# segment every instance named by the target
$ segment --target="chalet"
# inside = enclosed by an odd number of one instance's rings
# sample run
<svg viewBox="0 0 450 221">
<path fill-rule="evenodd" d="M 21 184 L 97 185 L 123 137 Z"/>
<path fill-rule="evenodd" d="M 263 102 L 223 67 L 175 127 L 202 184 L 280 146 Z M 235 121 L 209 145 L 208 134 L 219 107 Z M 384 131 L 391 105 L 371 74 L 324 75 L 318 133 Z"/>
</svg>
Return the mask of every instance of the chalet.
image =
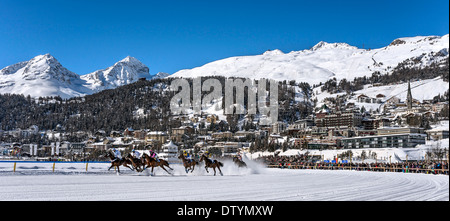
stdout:
<svg viewBox="0 0 450 221">
<path fill-rule="evenodd" d="M 103 130 L 100 130 L 96 131 L 94 135 L 98 137 L 105 137 L 106 136 L 106 132 Z"/>
<path fill-rule="evenodd" d="M 134 134 L 134 130 L 131 128 L 127 128 L 125 129 L 123 134 L 125 135 L 123 136 L 133 136 Z"/>
<path fill-rule="evenodd" d="M 184 140 L 189 138 L 195 131 L 193 127 L 187 126 L 182 126 L 178 128 L 172 128 L 171 133 L 172 131 L 171 137 L 177 142 L 183 142 Z"/>
<path fill-rule="evenodd" d="M 121 137 L 122 135 L 122 133 L 118 131 L 111 131 L 110 136 L 111 137 Z"/>
<path fill-rule="evenodd" d="M 393 105 L 395 105 L 399 103 L 400 103 L 400 99 L 398 97 L 394 96 L 392 97 L 387 100 L 386 99 L 386 103 Z"/>
<path fill-rule="evenodd" d="M 135 130 L 134 133 L 134 138 L 141 140 L 144 140 L 146 136 L 147 132 L 146 130 Z"/>
<path fill-rule="evenodd" d="M 378 99 L 384 99 L 387 97 L 383 94 L 377 94 L 376 97 Z"/>
<path fill-rule="evenodd" d="M 370 98 L 369 97 L 363 94 L 362 94 L 357 97 L 357 101 L 360 103 L 370 103 L 369 99 L 370 101 Z"/>
<path fill-rule="evenodd" d="M 357 101 L 360 103 L 381 103 L 382 101 L 385 97 L 384 95 L 380 94 L 379 94 L 375 97 L 370 97 L 363 94 L 362 94 L 357 97 Z"/>
<path fill-rule="evenodd" d="M 440 102 L 433 104 L 431 108 L 431 110 L 438 113 L 442 111 L 441 110 L 447 105 L 448 107 L 448 102 Z"/>
<path fill-rule="evenodd" d="M 351 102 L 350 102 L 346 104 L 346 108 L 348 109 L 352 109 L 355 108 L 355 103 Z"/>
<path fill-rule="evenodd" d="M 194 133 L 195 131 L 193 127 L 187 126 L 182 126 L 178 128 L 172 128 L 172 136 L 183 135 L 190 135 Z"/>
<path fill-rule="evenodd" d="M 157 147 L 161 147 L 162 144 L 166 143 L 169 138 L 168 134 L 166 132 L 160 131 L 151 131 L 146 134 L 145 143 L 147 145 L 152 145 Z"/>
</svg>

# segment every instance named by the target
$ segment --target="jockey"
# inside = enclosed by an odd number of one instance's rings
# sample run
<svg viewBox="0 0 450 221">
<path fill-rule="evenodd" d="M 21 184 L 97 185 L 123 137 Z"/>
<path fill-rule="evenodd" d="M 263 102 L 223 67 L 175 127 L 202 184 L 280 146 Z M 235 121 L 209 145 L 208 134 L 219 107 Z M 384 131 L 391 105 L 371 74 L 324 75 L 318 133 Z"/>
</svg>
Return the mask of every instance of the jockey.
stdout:
<svg viewBox="0 0 450 221">
<path fill-rule="evenodd" d="M 154 159 L 158 162 L 160 162 L 160 161 L 156 153 L 152 150 L 150 150 L 149 153 L 150 155 L 149 156 Z"/>
<path fill-rule="evenodd" d="M 120 161 L 122 159 L 121 152 L 115 148 L 113 148 L 114 157 L 117 158 L 115 160 L 119 159 Z"/>
<path fill-rule="evenodd" d="M 209 158 L 212 158 L 212 154 L 207 151 L 205 151 L 204 155 Z"/>
<path fill-rule="evenodd" d="M 240 152 L 238 152 L 237 155 L 238 160 L 241 161 L 242 161 L 242 156 Z"/>
<path fill-rule="evenodd" d="M 187 161 L 192 161 L 192 155 L 188 153 L 190 152 L 187 152 L 185 149 L 184 152 L 183 150 L 185 159 L 189 160 Z"/>
<path fill-rule="evenodd" d="M 212 155 L 209 151 L 205 151 L 204 155 L 214 163 L 214 162 L 217 161 L 212 159 Z"/>
<path fill-rule="evenodd" d="M 140 160 L 141 160 L 141 153 L 134 149 L 132 149 L 132 155 L 135 159 Z"/>
</svg>

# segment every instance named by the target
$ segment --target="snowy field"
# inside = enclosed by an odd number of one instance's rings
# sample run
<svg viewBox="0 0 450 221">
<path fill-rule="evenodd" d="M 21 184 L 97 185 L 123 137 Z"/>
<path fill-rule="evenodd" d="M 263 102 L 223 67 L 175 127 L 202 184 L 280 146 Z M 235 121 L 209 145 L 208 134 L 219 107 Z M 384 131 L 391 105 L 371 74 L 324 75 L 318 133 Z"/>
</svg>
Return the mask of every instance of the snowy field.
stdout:
<svg viewBox="0 0 450 221">
<path fill-rule="evenodd" d="M 155 169 L 155 173 L 152 177 L 147 170 L 142 173 L 137 173 L 123 167 L 120 176 L 114 170 L 108 171 L 109 163 L 89 163 L 87 172 L 85 163 L 56 163 L 53 173 L 53 163 L 28 163 L 18 162 L 16 166 L 16 172 L 13 171 L 14 162 L 0 162 L 0 200 L 38 201 L 97 201 L 101 200 L 150 201 L 449 201 L 449 177 L 444 175 L 409 174 L 384 172 L 307 170 L 269 169 L 249 161 L 249 168 L 244 169 L 235 167 L 231 162 L 225 162 L 223 169 L 224 176 L 213 176 L 211 172 L 207 174 L 203 167 L 199 167 L 191 174 L 186 174 L 181 165 L 172 165 L 174 170 L 171 176 L 160 169 Z"/>
</svg>

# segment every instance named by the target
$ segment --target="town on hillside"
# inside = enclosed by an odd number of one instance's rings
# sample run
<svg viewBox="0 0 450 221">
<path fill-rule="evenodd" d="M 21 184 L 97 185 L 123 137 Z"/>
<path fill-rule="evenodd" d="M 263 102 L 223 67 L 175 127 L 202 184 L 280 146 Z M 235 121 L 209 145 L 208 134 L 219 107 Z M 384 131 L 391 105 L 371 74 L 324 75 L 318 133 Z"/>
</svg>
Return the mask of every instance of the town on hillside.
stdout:
<svg viewBox="0 0 450 221">
<path fill-rule="evenodd" d="M 372 97 L 361 94 L 356 98 L 358 103 L 364 103 L 376 105 L 380 111 L 369 111 L 357 107 L 352 103 L 341 105 L 337 102 L 325 102 L 312 114 L 303 119 L 290 123 L 280 121 L 268 126 L 253 127 L 249 122 L 256 123 L 254 117 L 248 116 L 238 131 L 216 130 L 222 121 L 217 114 L 188 115 L 172 116 L 171 120 L 180 120 L 181 126 L 164 131 L 154 131 L 146 129 L 127 128 L 123 130 L 104 131 L 100 129 L 95 132 L 78 131 L 75 135 L 79 138 L 75 143 L 73 138 L 69 140 L 64 127 L 59 125 L 52 130 L 41 130 L 35 125 L 28 128 L 9 130 L 0 130 L 0 160 L 84 161 L 105 161 L 104 153 L 113 148 L 118 149 L 124 155 L 135 149 L 156 151 L 160 157 L 171 162 L 178 162 L 177 157 L 182 150 L 196 156 L 207 151 L 216 157 L 232 157 L 242 153 L 252 159 L 267 156 L 286 155 L 290 151 L 291 155 L 308 156 L 306 160 L 313 161 L 329 161 L 346 162 L 344 155 L 339 156 L 336 151 L 356 151 L 351 160 L 371 159 L 379 161 L 387 161 L 387 157 L 380 154 L 366 154 L 378 150 L 388 150 L 430 147 L 418 155 L 409 157 L 410 161 L 428 160 L 433 159 L 448 160 L 448 143 L 449 133 L 448 102 L 434 102 L 430 100 L 419 101 L 413 98 L 409 86 L 407 100 L 402 100 L 396 97 L 387 98 L 382 94 Z M 396 161 L 407 161 L 409 156 L 397 156 Z M 33 142 L 32 137 L 39 137 L 42 142 Z"/>
</svg>

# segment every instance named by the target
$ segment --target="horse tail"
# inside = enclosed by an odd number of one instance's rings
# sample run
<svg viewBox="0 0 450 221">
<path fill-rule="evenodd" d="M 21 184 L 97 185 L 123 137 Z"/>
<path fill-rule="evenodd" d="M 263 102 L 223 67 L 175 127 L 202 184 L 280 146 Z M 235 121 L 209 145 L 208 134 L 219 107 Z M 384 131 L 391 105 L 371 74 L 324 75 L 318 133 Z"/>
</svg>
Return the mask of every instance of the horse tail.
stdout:
<svg viewBox="0 0 450 221">
<path fill-rule="evenodd" d="M 221 167 L 225 166 L 223 164 L 223 163 L 218 161 L 218 163 L 220 166 Z"/>
</svg>

